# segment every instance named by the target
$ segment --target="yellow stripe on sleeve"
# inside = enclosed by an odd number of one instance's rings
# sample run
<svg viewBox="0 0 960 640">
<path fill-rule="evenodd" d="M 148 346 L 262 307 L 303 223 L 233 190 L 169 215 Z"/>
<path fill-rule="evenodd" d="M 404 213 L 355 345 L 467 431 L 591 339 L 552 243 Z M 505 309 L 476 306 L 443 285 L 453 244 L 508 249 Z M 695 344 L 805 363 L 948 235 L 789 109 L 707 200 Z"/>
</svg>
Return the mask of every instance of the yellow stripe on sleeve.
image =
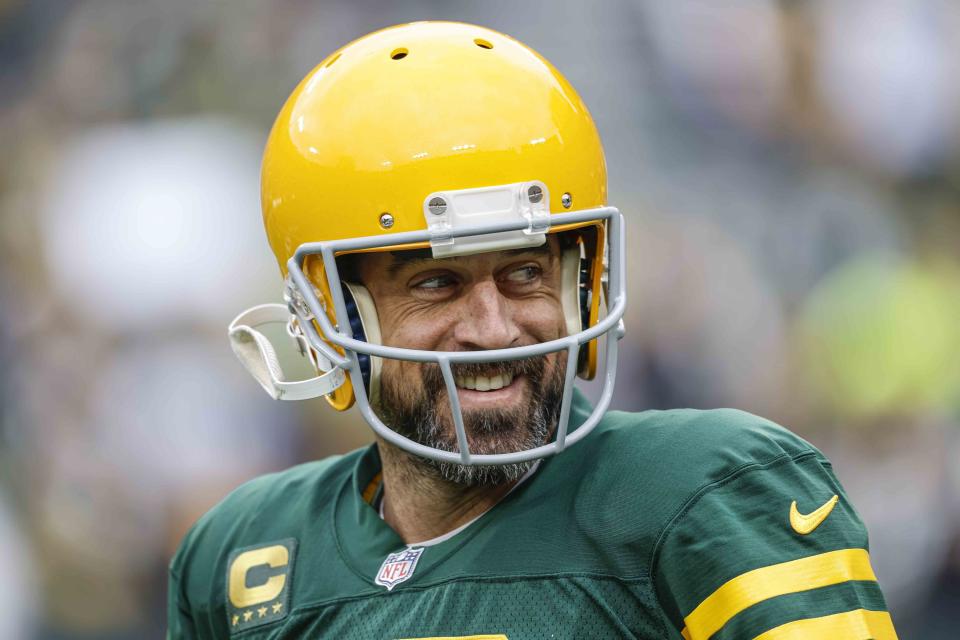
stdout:
<svg viewBox="0 0 960 640">
<path fill-rule="evenodd" d="M 795 560 L 759 568 L 740 575 L 726 582 L 698 605 L 684 620 L 685 624 L 682 634 L 686 640 L 706 640 L 738 613 L 749 607 L 773 597 L 831 585 L 853 580 L 877 580 L 870 565 L 868 551 L 858 548 L 833 551 Z"/>
<path fill-rule="evenodd" d="M 812 638 L 829 638 L 833 640 L 898 640 L 889 612 L 859 609 L 851 611 L 815 618 L 793 621 L 777 627 L 758 636 L 753 640 L 808 640 Z"/>
</svg>

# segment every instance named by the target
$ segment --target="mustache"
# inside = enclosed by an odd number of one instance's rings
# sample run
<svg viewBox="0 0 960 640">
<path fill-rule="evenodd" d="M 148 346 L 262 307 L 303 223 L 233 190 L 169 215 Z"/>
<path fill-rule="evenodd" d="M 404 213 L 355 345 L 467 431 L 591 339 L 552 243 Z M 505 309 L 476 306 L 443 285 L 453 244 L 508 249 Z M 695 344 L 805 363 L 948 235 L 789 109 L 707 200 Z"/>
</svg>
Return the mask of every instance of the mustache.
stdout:
<svg viewBox="0 0 960 640">
<path fill-rule="evenodd" d="M 506 374 L 513 376 L 526 376 L 535 380 L 542 377 L 547 365 L 546 355 L 517 360 L 482 363 L 453 363 L 451 367 L 453 374 L 458 377 L 475 376 L 489 377 Z M 428 383 L 438 383 L 442 385 L 443 380 L 439 365 L 432 363 L 425 363 L 422 373 L 424 381 Z"/>
</svg>

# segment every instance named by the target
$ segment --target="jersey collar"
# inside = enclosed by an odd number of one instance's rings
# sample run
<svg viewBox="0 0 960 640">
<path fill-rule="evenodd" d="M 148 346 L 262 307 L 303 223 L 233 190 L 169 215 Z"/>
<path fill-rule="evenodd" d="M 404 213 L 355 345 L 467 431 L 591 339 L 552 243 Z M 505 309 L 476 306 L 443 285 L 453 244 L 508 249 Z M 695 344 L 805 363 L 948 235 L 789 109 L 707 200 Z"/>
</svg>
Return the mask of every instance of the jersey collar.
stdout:
<svg viewBox="0 0 960 640">
<path fill-rule="evenodd" d="M 344 483 L 337 497 L 334 512 L 334 535 L 343 559 L 354 573 L 365 582 L 375 587 L 374 578 L 385 557 L 407 547 L 398 534 L 381 519 L 371 497 L 378 483 L 375 477 L 381 473 L 382 465 L 377 447 L 374 443 L 359 457 L 349 480 Z M 477 519 L 458 529 L 431 541 L 427 553 L 420 559 L 417 570 L 418 577 L 424 578 L 433 566 L 437 565 L 481 532 L 498 512 L 517 499 L 527 489 L 538 481 L 552 461 L 553 457 L 541 461 L 539 473 L 518 485 L 499 502 Z M 572 401 L 568 433 L 572 433 L 583 424 L 592 411 L 590 403 L 580 391 L 575 389 Z"/>
</svg>

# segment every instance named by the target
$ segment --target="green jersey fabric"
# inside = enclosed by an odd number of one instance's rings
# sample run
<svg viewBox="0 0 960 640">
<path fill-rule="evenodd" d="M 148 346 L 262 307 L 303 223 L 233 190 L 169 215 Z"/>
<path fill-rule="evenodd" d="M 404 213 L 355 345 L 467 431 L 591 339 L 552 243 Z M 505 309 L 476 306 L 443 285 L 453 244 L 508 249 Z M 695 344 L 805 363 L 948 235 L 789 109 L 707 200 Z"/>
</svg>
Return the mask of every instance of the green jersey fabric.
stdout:
<svg viewBox="0 0 960 640">
<path fill-rule="evenodd" d="M 408 548 L 362 496 L 381 469 L 375 446 L 247 482 L 199 520 L 185 538 L 169 569 L 169 638 L 334 638 L 338 639 L 501 638 L 773 639 L 778 638 L 884 639 L 896 637 L 867 554 L 867 532 L 824 456 L 807 442 L 771 422 L 736 410 L 609 412 L 591 435 L 561 455 L 546 459 L 528 480 L 466 529 L 432 546 Z M 578 392 L 571 413 L 571 430 L 583 423 L 591 408 Z"/>
</svg>

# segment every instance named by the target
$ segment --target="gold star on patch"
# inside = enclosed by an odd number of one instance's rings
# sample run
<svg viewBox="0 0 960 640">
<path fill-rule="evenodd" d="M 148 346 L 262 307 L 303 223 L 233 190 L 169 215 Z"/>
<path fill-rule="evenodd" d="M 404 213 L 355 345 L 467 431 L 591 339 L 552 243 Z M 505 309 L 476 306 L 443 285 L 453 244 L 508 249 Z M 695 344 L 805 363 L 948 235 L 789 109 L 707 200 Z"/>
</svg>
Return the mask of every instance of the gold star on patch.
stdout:
<svg viewBox="0 0 960 640">
<path fill-rule="evenodd" d="M 272 605 L 272 612 L 275 614 L 279 613 L 282 608 L 283 604 L 282 602 L 277 602 Z"/>
<path fill-rule="evenodd" d="M 268 609 L 266 606 L 262 606 L 257 610 L 258 612 L 258 617 L 262 618 L 265 617 L 266 613 L 267 613 Z"/>
<path fill-rule="evenodd" d="M 232 625 L 235 626 L 238 624 L 239 620 L 239 615 L 233 615 L 232 620 Z"/>
<path fill-rule="evenodd" d="M 253 611 L 252 610 L 248 610 L 243 613 L 243 619 L 245 622 L 250 621 L 253 615 Z"/>
</svg>

